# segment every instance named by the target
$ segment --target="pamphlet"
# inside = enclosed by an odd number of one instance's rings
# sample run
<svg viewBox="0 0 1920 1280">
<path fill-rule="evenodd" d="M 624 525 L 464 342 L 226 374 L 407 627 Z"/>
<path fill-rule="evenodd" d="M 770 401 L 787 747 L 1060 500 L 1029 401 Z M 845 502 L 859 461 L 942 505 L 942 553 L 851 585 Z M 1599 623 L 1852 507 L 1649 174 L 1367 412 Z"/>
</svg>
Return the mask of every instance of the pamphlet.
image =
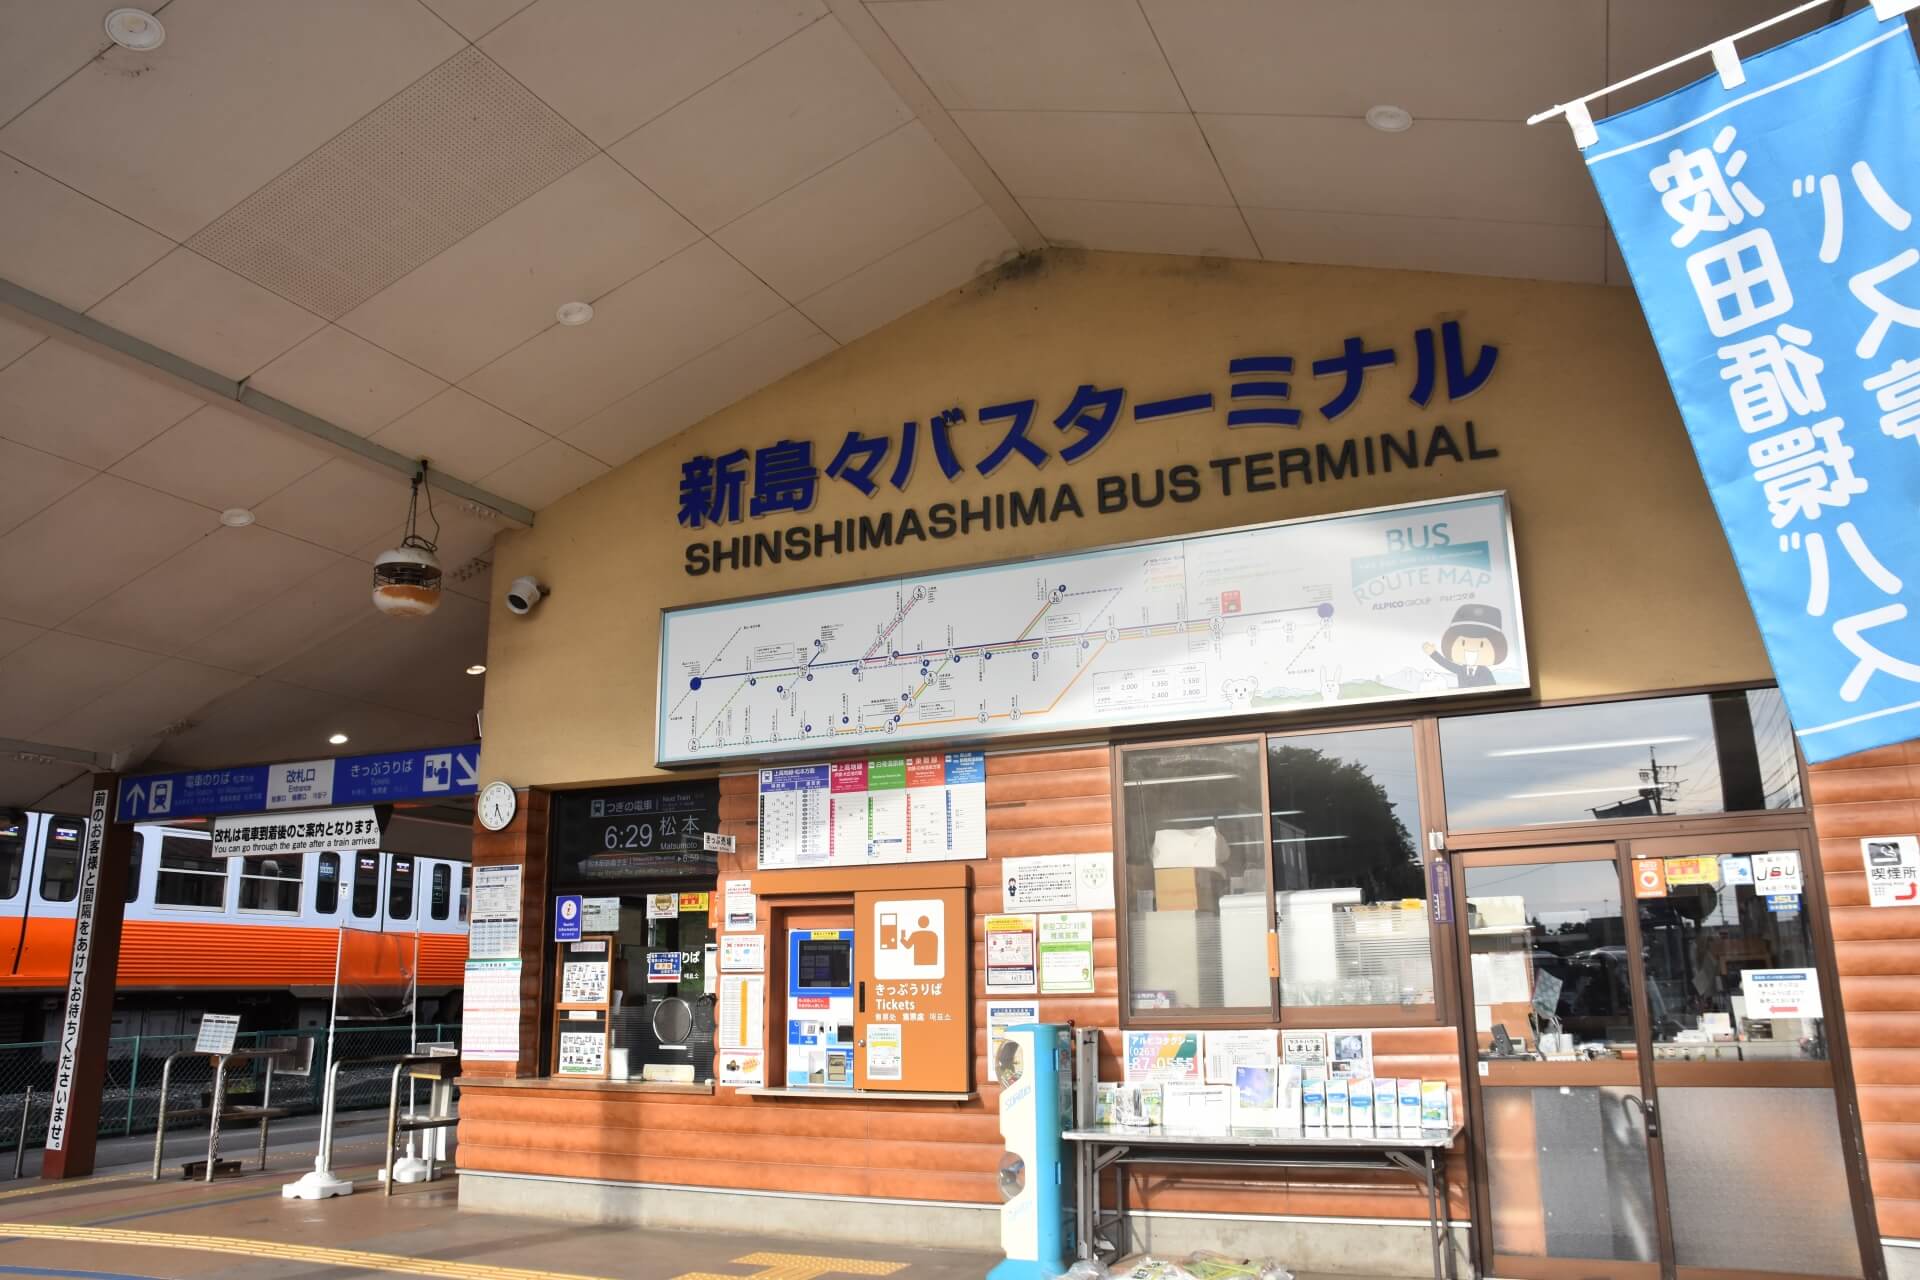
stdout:
<svg viewBox="0 0 1920 1280">
<path fill-rule="evenodd" d="M 1235 1091 L 1233 1087 L 1184 1082 L 1168 1082 L 1162 1086 L 1162 1123 L 1166 1129 L 1206 1135 L 1225 1135 L 1231 1127 Z"/>
</svg>

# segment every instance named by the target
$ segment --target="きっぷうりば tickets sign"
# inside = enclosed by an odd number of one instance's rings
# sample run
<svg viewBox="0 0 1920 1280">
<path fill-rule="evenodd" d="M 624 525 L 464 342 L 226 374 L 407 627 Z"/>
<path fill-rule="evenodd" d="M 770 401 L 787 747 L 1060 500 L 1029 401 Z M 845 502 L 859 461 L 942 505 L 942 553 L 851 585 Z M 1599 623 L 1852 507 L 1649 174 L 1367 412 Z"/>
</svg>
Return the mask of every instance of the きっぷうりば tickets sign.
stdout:
<svg viewBox="0 0 1920 1280">
<path fill-rule="evenodd" d="M 1744 81 L 1729 88 L 1717 75 L 1599 123 L 1582 152 L 1630 272 L 1807 758 L 1816 762 L 1920 736 L 1920 523 L 1913 516 L 1920 479 L 1920 135 L 1920 70 L 1904 19 L 1878 21 L 1870 8 L 1741 62 Z"/>
</svg>

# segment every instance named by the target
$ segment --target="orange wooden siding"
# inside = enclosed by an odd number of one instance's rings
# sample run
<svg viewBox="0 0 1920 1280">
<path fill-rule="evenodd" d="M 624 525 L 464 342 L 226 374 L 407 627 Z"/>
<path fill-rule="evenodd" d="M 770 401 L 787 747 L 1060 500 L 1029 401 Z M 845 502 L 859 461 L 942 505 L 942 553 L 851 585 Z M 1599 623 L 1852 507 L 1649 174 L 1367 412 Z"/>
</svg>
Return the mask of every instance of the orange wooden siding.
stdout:
<svg viewBox="0 0 1920 1280">
<path fill-rule="evenodd" d="M 1813 812 L 1830 911 L 1840 989 L 1859 1103 L 1865 1151 L 1881 1236 L 1920 1240 L 1920 910 L 1870 908 L 1859 841 L 1862 837 L 1920 833 L 1920 739 L 1837 760 L 1810 769 Z"/>
<path fill-rule="evenodd" d="M 993 755 L 987 759 L 987 860 L 968 864 L 972 871 L 975 1100 L 960 1105 L 754 1098 L 721 1088 L 713 1096 L 653 1093 L 613 1086 L 602 1089 L 491 1086 L 464 1091 L 459 1139 L 463 1169 L 757 1190 L 775 1190 L 997 1204 L 998 1091 L 987 1075 L 984 916 L 1001 910 L 1000 858 L 1113 849 L 1110 756 L 1106 747 Z M 1425 1203 L 1402 1179 L 1314 1173 L 1252 1181 L 1234 1172 L 1166 1179 L 1150 1171 L 1136 1177 L 1136 1204 L 1163 1209 L 1419 1219 Z M 1103 1029 L 1102 1079 L 1119 1079 L 1119 983 L 1114 912 L 1095 912 L 1095 992 L 1087 996 L 1041 996 L 1043 1017 Z M 1446 1079 L 1458 1094 L 1461 1082 L 1454 1027 L 1377 1030 L 1374 1047 L 1380 1072 Z M 756 778 L 741 774 L 721 779 L 721 830 L 737 839 L 737 853 L 720 857 L 720 878 L 754 877 L 761 895 L 777 893 L 778 873 L 756 874 Z M 1454 1210 L 1461 1219 L 1467 1213 L 1463 1159 L 1455 1161 Z"/>
</svg>

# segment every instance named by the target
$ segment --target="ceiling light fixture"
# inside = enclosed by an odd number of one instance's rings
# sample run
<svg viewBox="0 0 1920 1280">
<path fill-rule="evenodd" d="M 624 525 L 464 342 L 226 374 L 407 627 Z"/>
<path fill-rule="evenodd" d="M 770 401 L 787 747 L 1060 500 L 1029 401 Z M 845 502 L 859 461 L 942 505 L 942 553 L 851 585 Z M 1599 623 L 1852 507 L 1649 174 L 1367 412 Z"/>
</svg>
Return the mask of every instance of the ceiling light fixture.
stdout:
<svg viewBox="0 0 1920 1280">
<path fill-rule="evenodd" d="M 467 674 L 471 676 L 479 676 L 485 674 L 487 668 L 485 664 L 477 663 L 468 666 L 465 670 Z"/>
<path fill-rule="evenodd" d="M 331 745 L 339 746 L 349 743 L 349 736 L 343 732 L 335 732 L 329 736 L 328 741 Z"/>
<path fill-rule="evenodd" d="M 1377 131 L 1387 133 L 1399 133 L 1407 131 L 1414 122 L 1411 113 L 1401 107 L 1385 104 L 1381 104 L 1369 108 L 1365 113 L 1365 122 Z"/>
<path fill-rule="evenodd" d="M 582 301 L 573 301 L 562 304 L 556 311 L 556 318 L 561 325 L 572 327 L 584 325 L 593 318 L 594 310 L 590 303 Z"/>
<path fill-rule="evenodd" d="M 440 525 L 434 512 L 430 486 L 427 482 L 428 463 L 424 458 L 413 479 L 404 535 L 398 546 L 381 553 L 374 565 L 373 604 L 379 612 L 402 617 L 422 617 L 433 613 L 439 605 L 442 588 L 442 569 L 438 559 L 436 542 L 440 532 Z M 434 541 L 419 535 L 417 520 L 420 495 L 424 487 L 427 493 L 427 509 L 435 530 Z"/>
<path fill-rule="evenodd" d="M 240 528 L 249 526 L 255 523 L 256 516 L 251 510 L 241 507 L 226 508 L 221 512 L 219 518 L 222 525 L 232 528 Z"/>
<path fill-rule="evenodd" d="M 131 50 L 144 51 L 156 48 L 165 41 L 165 28 L 152 14 L 136 8 L 124 7 L 111 11 L 104 20 L 105 31 L 114 43 Z"/>
</svg>

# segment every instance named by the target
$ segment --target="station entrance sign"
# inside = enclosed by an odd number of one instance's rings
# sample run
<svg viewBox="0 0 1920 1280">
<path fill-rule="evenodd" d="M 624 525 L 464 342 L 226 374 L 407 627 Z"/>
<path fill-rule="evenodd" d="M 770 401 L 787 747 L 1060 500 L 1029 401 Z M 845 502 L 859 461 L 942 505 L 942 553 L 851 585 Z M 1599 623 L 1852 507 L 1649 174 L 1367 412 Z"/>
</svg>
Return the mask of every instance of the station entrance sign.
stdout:
<svg viewBox="0 0 1920 1280">
<path fill-rule="evenodd" d="M 116 801 L 116 821 L 143 822 L 318 807 L 359 805 L 473 796 L 478 788 L 478 744 L 231 768 L 142 775 L 120 779 Z"/>
</svg>

